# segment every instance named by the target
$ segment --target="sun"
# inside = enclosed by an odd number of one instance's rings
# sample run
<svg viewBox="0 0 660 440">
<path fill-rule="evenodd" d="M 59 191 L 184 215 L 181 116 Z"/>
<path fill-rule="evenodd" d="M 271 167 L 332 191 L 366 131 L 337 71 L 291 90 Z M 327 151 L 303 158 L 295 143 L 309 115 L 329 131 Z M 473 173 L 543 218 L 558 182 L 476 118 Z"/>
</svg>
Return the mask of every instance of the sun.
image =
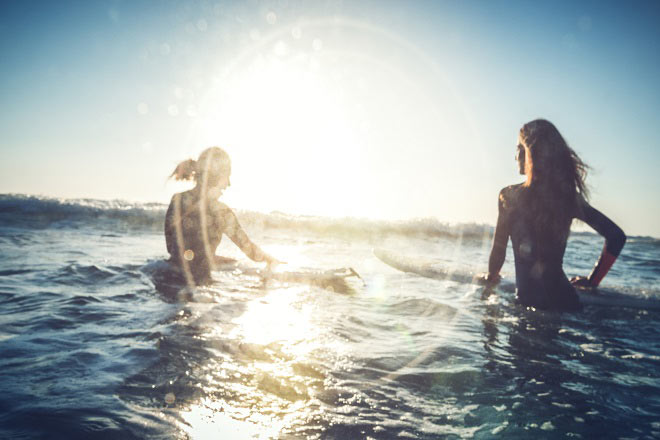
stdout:
<svg viewBox="0 0 660 440">
<path fill-rule="evenodd" d="M 427 56 L 394 34 L 359 22 L 331 20 L 284 26 L 263 37 L 254 31 L 254 39 L 231 57 L 220 57 L 210 70 L 217 73 L 206 89 L 190 132 L 189 145 L 199 148 L 217 145 L 228 151 L 232 159 L 232 186 L 223 197 L 233 207 L 257 210 L 338 217 L 400 218 L 404 211 L 407 216 L 426 215 L 430 212 L 422 191 L 432 179 L 456 180 L 460 176 L 451 164 L 464 142 L 455 135 L 459 124 L 452 121 L 459 113 L 449 90 Z M 434 165 L 431 174 L 423 171 Z"/>
<path fill-rule="evenodd" d="M 210 139 L 223 139 L 232 158 L 234 174 L 231 196 L 240 205 L 256 206 L 260 209 L 326 215 L 351 215 L 351 204 L 339 203 L 337 195 L 350 190 L 357 182 L 341 178 L 358 174 L 362 144 L 359 121 L 352 118 L 351 100 L 333 77 L 334 71 L 324 70 L 322 62 L 312 53 L 301 52 L 291 55 L 283 41 L 273 44 L 271 52 L 255 54 L 251 61 L 219 84 L 208 99 L 204 110 L 205 116 L 198 125 L 203 137 Z"/>
</svg>

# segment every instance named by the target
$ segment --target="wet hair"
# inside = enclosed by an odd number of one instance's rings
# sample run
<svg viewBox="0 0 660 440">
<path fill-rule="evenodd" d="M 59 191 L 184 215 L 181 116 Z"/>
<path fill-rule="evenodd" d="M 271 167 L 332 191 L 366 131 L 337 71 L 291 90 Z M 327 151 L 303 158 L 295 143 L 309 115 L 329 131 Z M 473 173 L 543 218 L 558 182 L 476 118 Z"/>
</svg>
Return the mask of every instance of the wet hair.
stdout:
<svg viewBox="0 0 660 440">
<path fill-rule="evenodd" d="M 526 157 L 525 172 L 527 179 L 524 186 L 529 188 L 527 202 L 536 228 L 554 234 L 568 234 L 572 218 L 577 216 L 583 205 L 582 201 L 588 198 L 586 179 L 588 167 L 568 145 L 555 126 L 547 120 L 538 119 L 527 123 L 520 129 L 519 139 L 525 148 Z"/>
<path fill-rule="evenodd" d="M 212 184 L 231 171 L 231 162 L 228 154 L 222 149 L 218 147 L 210 147 L 203 151 L 197 160 L 189 159 L 180 162 L 170 176 L 176 180 L 194 180 L 198 182 L 204 181 L 208 184 Z"/>
</svg>

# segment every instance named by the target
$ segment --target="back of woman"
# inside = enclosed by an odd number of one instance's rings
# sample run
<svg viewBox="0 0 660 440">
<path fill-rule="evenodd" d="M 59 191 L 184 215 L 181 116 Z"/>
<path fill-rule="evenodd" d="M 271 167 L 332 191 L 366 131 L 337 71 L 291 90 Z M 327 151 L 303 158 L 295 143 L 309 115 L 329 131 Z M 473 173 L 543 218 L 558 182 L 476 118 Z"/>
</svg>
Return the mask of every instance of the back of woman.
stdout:
<svg viewBox="0 0 660 440">
<path fill-rule="evenodd" d="M 552 210 L 534 209 L 531 200 L 536 197 L 533 190 L 520 184 L 509 188 L 504 192 L 505 206 L 502 211 L 508 219 L 515 263 L 518 300 L 521 304 L 546 309 L 579 309 L 579 302 L 573 287 L 568 280 L 563 270 L 563 259 L 571 222 L 564 214 L 557 215 Z"/>
<path fill-rule="evenodd" d="M 251 241 L 241 226 L 234 212 L 218 199 L 226 188 L 230 187 L 231 162 L 227 153 L 219 147 L 212 147 L 203 151 L 197 160 L 189 159 L 180 163 L 170 177 L 185 181 L 195 181 L 195 187 L 188 191 L 176 194 L 172 197 L 165 219 L 165 235 L 167 249 L 171 257 L 171 261 L 185 277 L 188 284 L 201 285 L 211 281 L 211 274 L 218 262 L 229 260 L 216 255 L 217 248 L 221 241 L 223 234 L 228 236 L 248 257 L 255 261 L 273 264 L 278 261 L 267 254 Z"/>
<path fill-rule="evenodd" d="M 579 282 L 585 287 L 596 287 L 618 255 L 625 241 L 625 235 L 613 222 L 588 204 L 585 180 L 587 167 L 565 141 L 554 125 L 548 121 L 540 119 L 525 124 L 520 130 L 516 157 L 520 173 L 527 177 L 524 183 L 505 188 L 500 192 L 498 220 L 489 265 L 487 280 L 497 280 L 504 260 L 507 242 L 511 238 L 515 260 L 517 293 L 518 301 L 524 305 L 546 309 L 575 310 L 580 308 L 579 299 L 573 286 L 563 271 L 563 258 L 572 221 L 575 217 L 584 221 L 606 238 L 607 262 L 601 259 L 590 277 Z"/>
<path fill-rule="evenodd" d="M 200 199 L 199 195 L 192 191 L 176 194 L 172 197 L 165 220 L 165 233 L 167 249 L 171 256 L 174 263 L 181 267 L 185 264 L 189 269 L 196 284 L 200 284 L 209 278 L 214 259 L 215 251 L 220 242 L 223 229 L 223 225 L 218 223 L 222 218 L 218 213 L 218 209 L 214 206 L 220 204 L 216 201 Z"/>
</svg>

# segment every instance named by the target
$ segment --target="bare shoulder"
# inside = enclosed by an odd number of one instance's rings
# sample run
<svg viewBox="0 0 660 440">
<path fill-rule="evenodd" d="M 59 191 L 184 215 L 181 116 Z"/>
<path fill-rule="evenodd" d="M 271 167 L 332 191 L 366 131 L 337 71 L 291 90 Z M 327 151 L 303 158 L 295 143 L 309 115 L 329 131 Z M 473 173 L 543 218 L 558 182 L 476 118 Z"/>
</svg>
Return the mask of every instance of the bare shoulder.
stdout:
<svg viewBox="0 0 660 440">
<path fill-rule="evenodd" d="M 172 195 L 168 208 L 168 213 L 169 213 L 175 209 L 180 209 L 181 207 L 183 197 L 183 193 L 176 193 Z"/>
<path fill-rule="evenodd" d="M 499 201 L 503 207 L 509 207 L 514 204 L 515 204 L 519 197 L 523 187 L 522 184 L 516 184 L 505 187 L 500 191 L 499 196 Z"/>
<path fill-rule="evenodd" d="M 231 208 L 223 202 L 216 200 L 213 202 L 213 207 L 218 210 L 223 212 L 228 211 L 229 211 L 233 212 Z"/>
<path fill-rule="evenodd" d="M 196 199 L 195 195 L 194 194 L 191 190 L 183 192 L 173 194 L 171 201 L 174 202 L 181 203 L 184 205 L 193 204 Z"/>
<path fill-rule="evenodd" d="M 176 193 L 172 195 L 170 203 L 173 203 L 181 200 L 182 196 L 182 193 Z"/>
<path fill-rule="evenodd" d="M 209 204 L 209 209 L 214 215 L 219 216 L 225 218 L 234 214 L 232 209 L 224 203 L 217 200 L 215 200 Z"/>
</svg>

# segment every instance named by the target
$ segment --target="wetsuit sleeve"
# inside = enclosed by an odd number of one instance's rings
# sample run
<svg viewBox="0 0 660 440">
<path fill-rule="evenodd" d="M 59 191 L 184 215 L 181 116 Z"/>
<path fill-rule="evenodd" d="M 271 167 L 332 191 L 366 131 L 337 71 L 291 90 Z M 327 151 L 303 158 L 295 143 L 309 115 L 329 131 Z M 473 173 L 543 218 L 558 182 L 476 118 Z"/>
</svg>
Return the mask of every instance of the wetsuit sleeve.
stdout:
<svg viewBox="0 0 660 440">
<path fill-rule="evenodd" d="M 260 262 L 270 260 L 270 257 L 265 253 L 255 244 L 251 241 L 244 230 L 241 226 L 234 212 L 226 206 L 222 211 L 223 220 L 225 225 L 224 234 L 228 236 L 243 252 L 247 256 L 254 261 Z"/>
<path fill-rule="evenodd" d="M 179 249 L 176 230 L 177 228 L 177 223 L 175 218 L 175 212 L 180 212 L 180 198 L 176 195 L 172 197 L 166 213 L 164 230 L 165 234 L 167 251 L 172 256 L 177 255 Z"/>
<path fill-rule="evenodd" d="M 578 218 L 586 223 L 605 238 L 605 244 L 600 257 L 588 278 L 589 284 L 594 287 L 597 287 L 610 269 L 619 255 L 626 241 L 626 236 L 622 230 L 613 222 L 607 217 L 599 211 L 592 207 L 585 201 L 583 204 L 582 211 Z"/>
<path fill-rule="evenodd" d="M 498 204 L 498 218 L 495 230 L 492 247 L 489 259 L 489 264 L 488 269 L 489 277 L 494 277 L 498 276 L 505 260 L 507 246 L 510 234 L 510 227 L 507 210 L 505 207 L 505 201 L 504 190 L 502 190 L 499 195 Z"/>
</svg>

